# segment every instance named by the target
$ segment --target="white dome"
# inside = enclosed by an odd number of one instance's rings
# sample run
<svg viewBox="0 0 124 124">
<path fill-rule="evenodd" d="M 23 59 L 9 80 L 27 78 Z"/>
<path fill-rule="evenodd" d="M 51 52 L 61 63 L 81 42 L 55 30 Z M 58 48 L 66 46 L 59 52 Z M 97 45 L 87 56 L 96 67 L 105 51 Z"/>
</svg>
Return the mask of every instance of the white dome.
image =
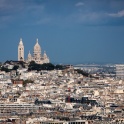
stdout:
<svg viewBox="0 0 124 124">
<path fill-rule="evenodd" d="M 44 56 L 43 54 L 44 58 L 47 58 L 47 55 L 45 51 L 44 52 Z"/>
<path fill-rule="evenodd" d="M 38 38 L 36 41 L 36 43 L 34 47 L 34 51 L 39 51 L 40 53 L 41 49 L 41 48 L 38 42 Z"/>
<path fill-rule="evenodd" d="M 31 56 L 31 54 L 29 50 L 28 57 L 29 59 Z"/>
</svg>

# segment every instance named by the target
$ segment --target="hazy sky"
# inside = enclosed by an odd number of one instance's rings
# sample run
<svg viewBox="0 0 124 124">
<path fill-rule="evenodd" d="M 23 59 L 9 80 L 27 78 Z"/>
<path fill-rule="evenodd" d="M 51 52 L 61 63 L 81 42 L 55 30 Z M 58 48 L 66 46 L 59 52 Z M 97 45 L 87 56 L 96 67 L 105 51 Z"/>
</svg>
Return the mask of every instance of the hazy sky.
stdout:
<svg viewBox="0 0 124 124">
<path fill-rule="evenodd" d="M 25 58 L 27 58 L 28 51 L 33 52 L 33 48 L 36 42 L 36 38 L 38 38 L 42 49 L 42 54 L 44 49 L 50 58 L 51 62 L 64 63 L 72 63 L 95 62 L 115 62 L 120 63 L 118 62 L 124 63 L 124 0 L 0 0 L 0 57 L 0 61 L 11 60 L 17 60 L 17 49 L 20 38 L 22 38 L 25 48 Z"/>
</svg>

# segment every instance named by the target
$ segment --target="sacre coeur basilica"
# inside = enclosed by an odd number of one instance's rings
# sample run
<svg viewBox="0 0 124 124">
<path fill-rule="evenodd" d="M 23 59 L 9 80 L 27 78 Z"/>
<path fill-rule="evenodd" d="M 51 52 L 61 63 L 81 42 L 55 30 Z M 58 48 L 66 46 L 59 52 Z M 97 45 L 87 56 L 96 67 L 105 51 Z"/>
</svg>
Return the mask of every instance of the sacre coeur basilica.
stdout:
<svg viewBox="0 0 124 124">
<path fill-rule="evenodd" d="M 32 56 L 29 50 L 28 56 L 26 60 L 24 60 L 24 46 L 22 40 L 22 38 L 20 38 L 20 41 L 18 47 L 18 61 L 24 61 L 28 62 L 35 61 L 35 63 L 39 64 L 48 63 L 50 62 L 49 58 L 46 53 L 45 51 L 43 55 L 41 53 L 41 48 L 38 42 L 38 39 L 36 39 L 36 44 L 34 45 L 34 49 L 33 54 Z"/>
</svg>

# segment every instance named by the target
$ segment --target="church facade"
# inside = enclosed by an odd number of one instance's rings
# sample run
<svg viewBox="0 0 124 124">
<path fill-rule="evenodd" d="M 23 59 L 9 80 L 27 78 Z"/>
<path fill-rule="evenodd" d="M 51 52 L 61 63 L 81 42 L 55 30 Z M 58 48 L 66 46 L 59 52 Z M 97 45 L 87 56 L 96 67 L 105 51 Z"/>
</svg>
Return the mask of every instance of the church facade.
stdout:
<svg viewBox="0 0 124 124">
<path fill-rule="evenodd" d="M 38 42 L 38 39 L 36 39 L 36 44 L 34 45 L 34 49 L 33 54 L 32 56 L 29 50 L 28 56 L 26 60 L 24 60 L 24 46 L 22 40 L 21 38 L 18 46 L 18 61 L 25 61 L 29 63 L 29 62 L 34 61 L 38 64 L 49 63 L 50 61 L 45 51 L 43 55 L 41 53 L 41 48 Z"/>
</svg>

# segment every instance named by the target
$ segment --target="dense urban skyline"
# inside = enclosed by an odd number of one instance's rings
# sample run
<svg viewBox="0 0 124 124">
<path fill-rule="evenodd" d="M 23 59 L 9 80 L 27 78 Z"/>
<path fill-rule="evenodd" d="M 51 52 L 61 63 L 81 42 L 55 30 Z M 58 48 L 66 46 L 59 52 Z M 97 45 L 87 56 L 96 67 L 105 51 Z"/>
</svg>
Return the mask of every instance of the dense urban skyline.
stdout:
<svg viewBox="0 0 124 124">
<path fill-rule="evenodd" d="M 68 63 L 98 62 L 103 62 L 124 63 L 124 59 L 123 55 L 124 51 L 124 1 L 122 0 L 77 0 L 18 0 L 20 1 L 12 0 L 0 0 L 0 44 L 1 42 L 0 49 L 1 56 L 0 57 L 0 61 L 13 60 L 17 60 L 17 49 L 20 38 L 22 38 L 24 44 L 26 48 L 25 51 L 25 55 L 27 55 L 29 50 L 32 51 L 33 46 L 36 42 L 36 38 L 40 39 L 39 40 L 39 44 L 41 45 L 42 51 L 46 51 L 50 58 L 51 62 Z M 24 57 L 27 58 L 27 56 Z"/>
</svg>

